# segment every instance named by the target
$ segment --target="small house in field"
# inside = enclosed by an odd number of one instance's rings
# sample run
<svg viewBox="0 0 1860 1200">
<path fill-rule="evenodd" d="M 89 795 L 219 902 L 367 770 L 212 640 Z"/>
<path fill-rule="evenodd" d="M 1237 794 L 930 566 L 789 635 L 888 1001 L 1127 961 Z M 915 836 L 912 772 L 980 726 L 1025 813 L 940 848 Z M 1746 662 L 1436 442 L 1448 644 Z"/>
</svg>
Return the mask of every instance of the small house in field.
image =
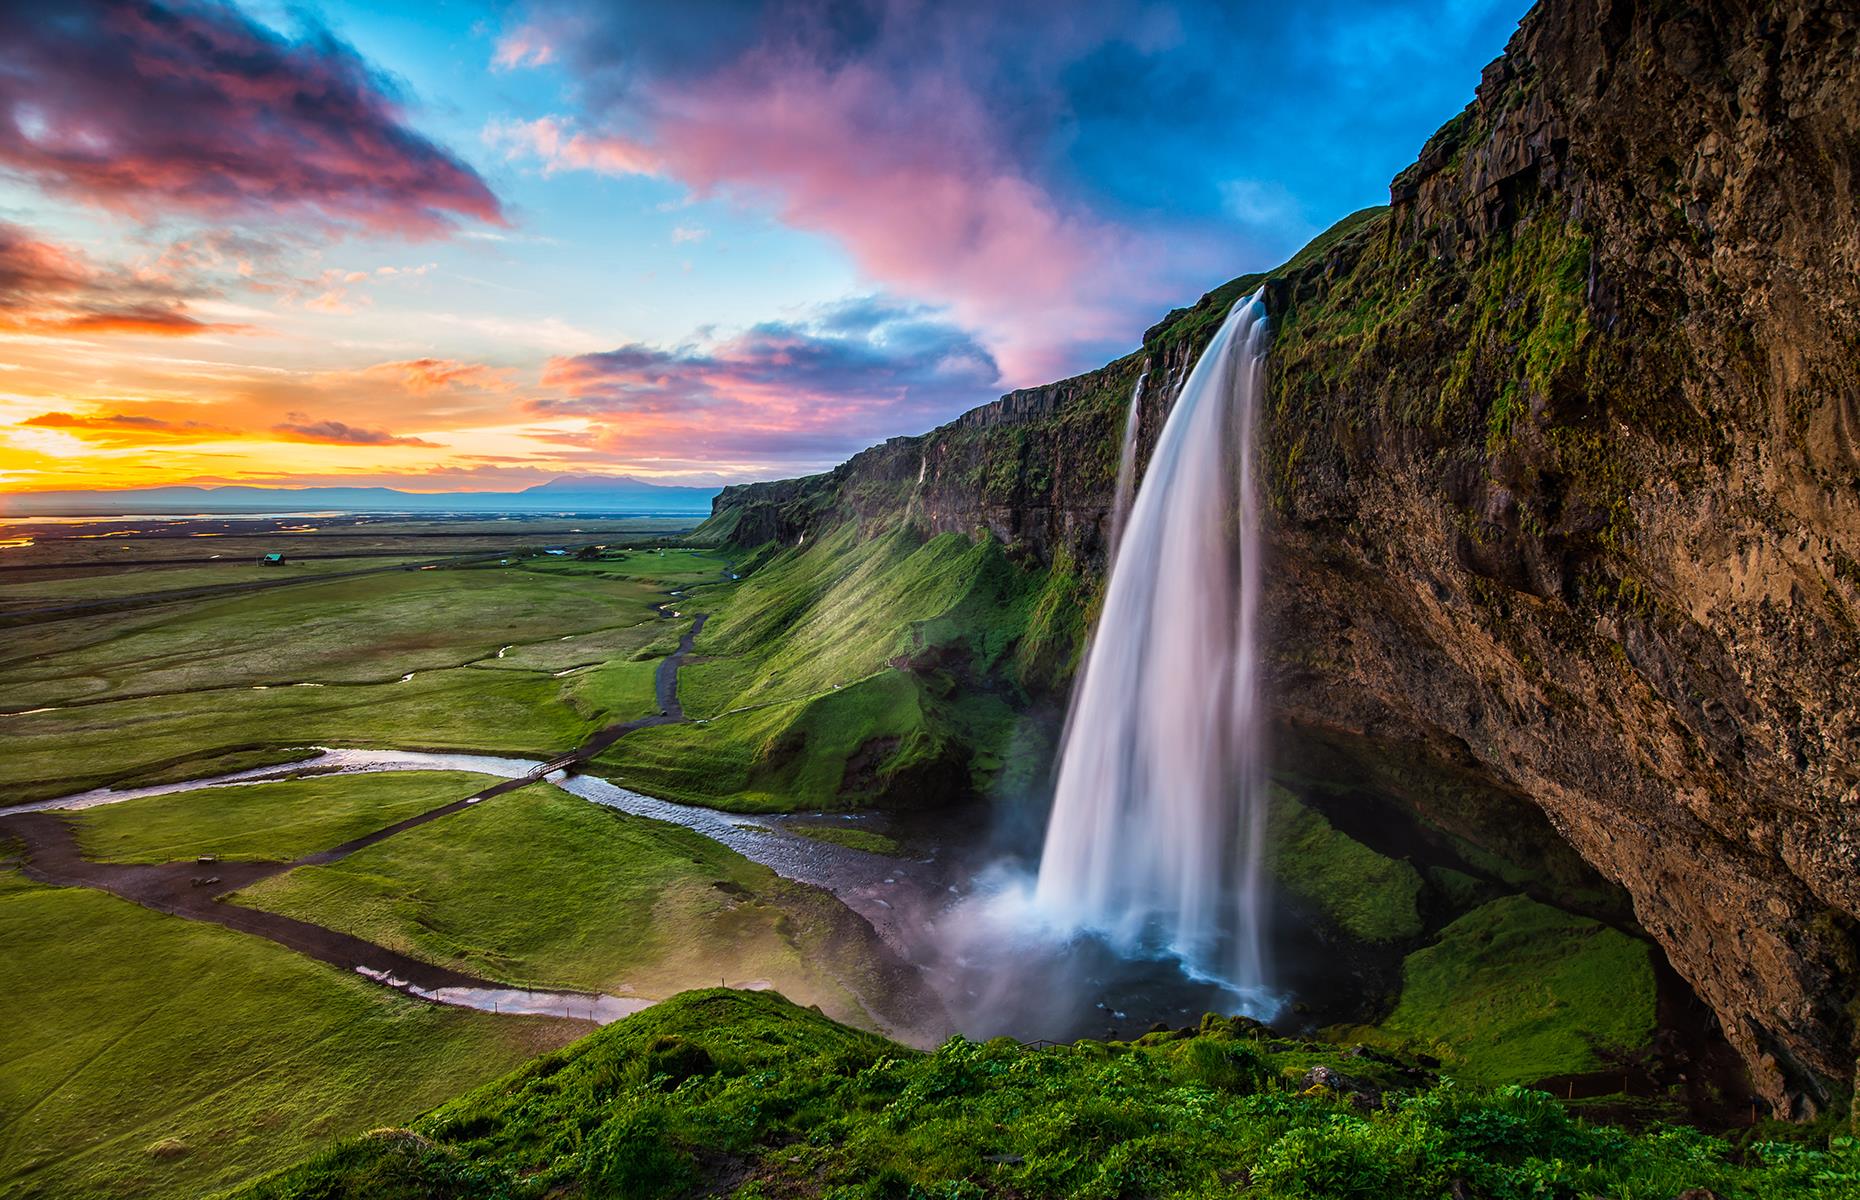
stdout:
<svg viewBox="0 0 1860 1200">
<path fill-rule="evenodd" d="M 264 565 L 284 565 L 286 561 L 285 555 L 278 552 L 272 552 L 264 555 L 259 562 Z"/>
</svg>

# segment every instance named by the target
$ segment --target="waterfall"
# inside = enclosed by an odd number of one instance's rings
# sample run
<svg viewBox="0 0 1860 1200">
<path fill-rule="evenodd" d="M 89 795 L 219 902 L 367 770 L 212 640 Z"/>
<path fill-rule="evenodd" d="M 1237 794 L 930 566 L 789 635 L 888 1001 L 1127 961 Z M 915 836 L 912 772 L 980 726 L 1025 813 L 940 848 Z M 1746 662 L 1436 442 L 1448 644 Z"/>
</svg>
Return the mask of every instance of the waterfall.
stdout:
<svg viewBox="0 0 1860 1200">
<path fill-rule="evenodd" d="M 1110 559 L 1114 562 L 1130 509 L 1134 490 L 1136 457 L 1142 399 L 1148 372 L 1147 366 L 1138 376 L 1129 402 L 1114 495 L 1109 552 Z"/>
<path fill-rule="evenodd" d="M 1264 993 L 1262 849 L 1267 798 L 1257 644 L 1261 557 L 1252 445 L 1257 406 L 1262 402 L 1267 315 L 1258 293 L 1236 304 L 1186 380 L 1131 507 L 1064 733 L 1054 805 L 1033 899 L 1043 918 L 1061 927 L 1097 932 L 1126 954 L 1173 952 L 1189 967 L 1243 992 Z"/>
</svg>

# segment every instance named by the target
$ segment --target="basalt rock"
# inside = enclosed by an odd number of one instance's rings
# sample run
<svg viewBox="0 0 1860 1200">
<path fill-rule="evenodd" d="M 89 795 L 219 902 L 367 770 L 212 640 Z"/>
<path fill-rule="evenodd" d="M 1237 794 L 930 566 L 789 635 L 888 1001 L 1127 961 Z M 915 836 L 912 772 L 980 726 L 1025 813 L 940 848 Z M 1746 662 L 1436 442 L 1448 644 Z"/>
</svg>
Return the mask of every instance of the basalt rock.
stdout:
<svg viewBox="0 0 1860 1200">
<path fill-rule="evenodd" d="M 1381 743 L 1536 805 L 1580 856 L 1631 896 L 1634 915 L 1714 1012 L 1777 1112 L 1807 1118 L 1851 1091 L 1860 911 L 1860 246 L 1860 20 L 1850 8 L 1807 0 L 1544 0 L 1481 80 L 1474 103 L 1443 127 L 1391 186 L 1391 208 L 1351 217 L 1278 272 L 1236 280 L 1149 330 L 1139 351 L 1086 376 L 1012 395 L 922 437 L 895 439 L 820 477 L 725 491 L 711 528 L 750 530 L 788 543 L 844 521 L 989 535 L 1024 549 L 1027 561 L 1100 571 L 1126 400 L 1144 371 L 1139 457 L 1153 446 L 1181 380 L 1232 300 L 1265 283 L 1275 331 L 1262 443 L 1274 552 L 1269 591 L 1278 711 L 1312 745 Z"/>
</svg>

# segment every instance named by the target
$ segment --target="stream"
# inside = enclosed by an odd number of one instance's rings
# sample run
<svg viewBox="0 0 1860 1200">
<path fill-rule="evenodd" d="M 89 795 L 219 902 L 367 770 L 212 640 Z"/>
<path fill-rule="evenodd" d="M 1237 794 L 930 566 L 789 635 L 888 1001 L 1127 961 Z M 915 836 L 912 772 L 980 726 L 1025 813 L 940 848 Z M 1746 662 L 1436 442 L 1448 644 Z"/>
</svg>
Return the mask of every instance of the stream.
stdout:
<svg viewBox="0 0 1860 1200">
<path fill-rule="evenodd" d="M 921 859 L 878 855 L 795 833 L 787 815 L 741 814 L 649 797 L 595 776 L 542 770 L 548 763 L 536 759 L 464 753 L 317 747 L 314 757 L 203 778 L 137 788 L 100 788 L 6 809 L 6 815 L 57 810 L 69 811 L 218 787 L 247 786 L 297 777 L 401 771 L 459 771 L 510 782 L 538 777 L 582 799 L 623 813 L 685 827 L 793 881 L 822 888 L 866 920 L 897 956 L 919 968 L 947 1002 L 956 1028 L 975 1036 L 1065 1039 L 1142 1031 L 1159 1021 L 1172 1025 L 1191 1023 L 1207 1010 L 1231 1008 L 1219 986 L 1185 973 L 1175 960 L 1129 958 L 1090 938 L 1056 944 L 1018 919 L 969 929 L 969 899 L 1018 884 L 979 863 L 958 864 L 959 855 L 939 851 Z M 493 988 L 416 986 L 396 972 L 356 968 L 373 981 L 431 1001 L 501 1012 L 545 1013 L 607 1023 L 649 1004 L 639 998 Z"/>
<path fill-rule="evenodd" d="M 540 778 L 580 798 L 618 811 L 686 827 L 785 877 L 827 890 L 870 921 L 884 938 L 896 946 L 904 936 L 897 916 L 902 897 L 930 886 L 929 862 L 912 862 L 865 852 L 789 832 L 782 817 L 736 813 L 651 798 L 597 777 L 556 771 Z M 317 747 L 315 757 L 185 781 L 126 789 L 101 788 L 7 808 L 5 814 L 58 810 L 69 811 L 224 786 L 247 786 L 297 777 L 404 771 L 457 771 L 514 781 L 537 775 L 546 762 L 533 759 L 461 753 Z"/>
</svg>

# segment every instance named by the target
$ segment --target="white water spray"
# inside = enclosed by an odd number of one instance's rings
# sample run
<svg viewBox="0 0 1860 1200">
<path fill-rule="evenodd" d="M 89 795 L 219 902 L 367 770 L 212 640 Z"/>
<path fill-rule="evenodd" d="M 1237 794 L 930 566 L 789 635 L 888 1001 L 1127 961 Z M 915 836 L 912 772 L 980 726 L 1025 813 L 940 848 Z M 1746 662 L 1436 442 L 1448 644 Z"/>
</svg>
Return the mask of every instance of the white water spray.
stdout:
<svg viewBox="0 0 1860 1200">
<path fill-rule="evenodd" d="M 1267 798 L 1257 649 L 1261 556 L 1252 446 L 1256 409 L 1262 401 L 1267 318 L 1260 293 L 1236 304 L 1188 377 L 1159 441 L 1122 533 L 1097 628 L 1067 722 L 1054 804 L 1034 898 L 1040 913 L 1055 925 L 1098 932 L 1127 955 L 1166 951 L 1264 1005 L 1266 1001 L 1261 864 Z"/>
</svg>

